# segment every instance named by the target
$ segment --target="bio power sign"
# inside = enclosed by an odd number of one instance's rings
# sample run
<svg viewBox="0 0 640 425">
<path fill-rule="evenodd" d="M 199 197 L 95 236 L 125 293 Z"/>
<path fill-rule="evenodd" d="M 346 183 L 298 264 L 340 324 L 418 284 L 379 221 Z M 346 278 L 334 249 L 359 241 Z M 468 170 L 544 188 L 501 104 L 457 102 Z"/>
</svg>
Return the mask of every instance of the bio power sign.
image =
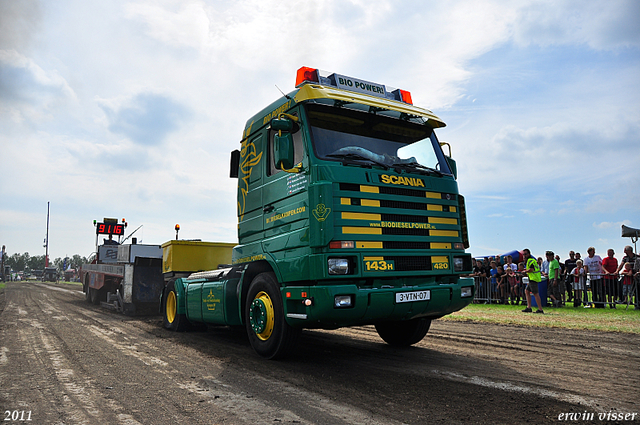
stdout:
<svg viewBox="0 0 640 425">
<path fill-rule="evenodd" d="M 375 96 L 385 98 L 387 97 L 386 90 L 384 85 L 374 83 L 345 76 L 337 74 L 333 74 L 338 88 Z"/>
</svg>

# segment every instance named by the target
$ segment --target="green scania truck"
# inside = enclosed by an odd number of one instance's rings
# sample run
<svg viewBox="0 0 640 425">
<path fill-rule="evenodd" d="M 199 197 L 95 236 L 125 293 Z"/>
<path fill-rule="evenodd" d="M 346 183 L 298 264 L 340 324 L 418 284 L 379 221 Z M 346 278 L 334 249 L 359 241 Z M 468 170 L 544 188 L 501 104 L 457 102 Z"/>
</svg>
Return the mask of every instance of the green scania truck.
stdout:
<svg viewBox="0 0 640 425">
<path fill-rule="evenodd" d="M 231 249 L 231 264 L 217 269 L 200 271 L 202 267 L 174 272 L 165 254 L 165 286 L 161 302 L 166 329 L 182 330 L 194 323 L 245 326 L 253 349 L 264 358 L 280 358 L 290 353 L 303 328 L 333 329 L 350 326 L 373 325 L 384 342 L 399 346 L 415 344 L 427 334 L 432 320 L 464 308 L 474 297 L 474 280 L 460 276 L 471 272 L 471 256 L 464 251 L 469 247 L 464 198 L 458 193 L 456 162 L 443 150 L 434 130 L 446 124 L 430 111 L 413 106 L 410 92 L 334 73 L 303 67 L 298 70 L 295 90 L 272 103 L 247 121 L 239 149 L 231 152 L 231 178 L 237 178 L 238 244 Z M 179 258 L 179 241 L 175 241 L 174 258 Z M 197 247 L 191 247 L 189 257 L 197 257 Z M 173 241 L 162 246 L 171 252 Z"/>
</svg>

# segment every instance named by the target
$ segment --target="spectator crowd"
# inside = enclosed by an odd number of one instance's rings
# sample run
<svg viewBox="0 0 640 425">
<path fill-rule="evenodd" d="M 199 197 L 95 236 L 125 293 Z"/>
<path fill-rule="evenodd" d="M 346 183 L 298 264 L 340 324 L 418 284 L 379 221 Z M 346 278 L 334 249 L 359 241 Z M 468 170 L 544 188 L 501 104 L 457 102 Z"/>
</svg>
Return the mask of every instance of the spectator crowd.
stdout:
<svg viewBox="0 0 640 425">
<path fill-rule="evenodd" d="M 625 246 L 624 255 L 619 262 L 613 249 L 608 249 L 605 259 L 597 255 L 594 247 L 589 247 L 584 258 L 579 252 L 569 251 L 569 258 L 561 261 L 560 256 L 551 251 L 546 251 L 544 259 L 532 257 L 529 250 L 525 249 L 515 263 L 512 255 L 486 257 L 473 260 L 473 272 L 470 276 L 474 277 L 476 289 L 476 302 L 519 305 L 527 305 L 523 312 L 532 312 L 533 297 L 537 307 L 536 313 L 543 313 L 542 307 L 547 304 L 555 308 L 573 304 L 573 307 L 614 308 L 620 304 L 633 305 L 636 310 L 640 310 L 640 256 L 636 254 L 631 246 Z M 546 282 L 546 292 L 542 290 Z"/>
</svg>

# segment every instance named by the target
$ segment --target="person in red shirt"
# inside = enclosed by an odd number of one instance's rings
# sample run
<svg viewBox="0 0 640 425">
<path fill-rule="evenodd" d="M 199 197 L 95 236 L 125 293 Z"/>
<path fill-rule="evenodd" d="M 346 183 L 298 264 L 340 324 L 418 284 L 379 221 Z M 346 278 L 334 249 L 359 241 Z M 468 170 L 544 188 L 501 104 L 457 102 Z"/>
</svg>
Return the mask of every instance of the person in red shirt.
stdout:
<svg viewBox="0 0 640 425">
<path fill-rule="evenodd" d="M 608 249 L 606 258 L 602 260 L 602 265 L 605 272 L 604 275 L 604 292 L 606 296 L 606 300 L 609 304 L 611 308 L 616 308 L 615 303 L 616 294 L 618 296 L 621 294 L 617 294 L 617 279 L 618 260 L 614 256 L 614 249 Z"/>
<path fill-rule="evenodd" d="M 632 271 L 636 276 L 640 270 L 639 263 L 640 256 L 635 254 L 633 251 L 633 247 L 627 245 L 624 249 L 625 256 L 622 258 L 621 263 L 618 268 L 619 273 L 628 261 L 632 266 Z M 640 310 L 640 283 L 635 286 L 635 294 L 636 298 L 635 303 L 635 310 Z M 633 297 L 633 294 L 629 294 L 629 297 Z"/>
<path fill-rule="evenodd" d="M 628 304 L 629 306 L 632 295 L 631 291 L 634 277 L 634 272 L 633 274 L 632 266 L 630 262 L 626 262 L 620 273 L 623 278 L 623 291 L 622 291 L 624 303 Z M 640 272 L 636 272 L 636 275 L 640 274 Z"/>
</svg>

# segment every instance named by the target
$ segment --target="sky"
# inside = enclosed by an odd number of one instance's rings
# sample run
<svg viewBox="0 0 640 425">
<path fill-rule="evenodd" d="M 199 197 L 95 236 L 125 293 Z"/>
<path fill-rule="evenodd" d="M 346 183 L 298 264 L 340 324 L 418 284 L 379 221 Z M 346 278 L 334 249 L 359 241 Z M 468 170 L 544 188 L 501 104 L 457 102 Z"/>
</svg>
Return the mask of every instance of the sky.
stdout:
<svg viewBox="0 0 640 425">
<path fill-rule="evenodd" d="M 569 249 L 584 253 L 592 245 L 603 258 L 611 247 L 619 258 L 630 239 L 621 237 L 621 224 L 640 229 L 640 1 L 559 1 L 449 1 L 333 0 L 306 2 L 263 0 L 42 1 L 32 0 L 0 0 L 0 241 L 9 253 L 44 254 L 48 201 L 50 205 L 49 258 L 77 255 L 88 256 L 96 249 L 93 221 L 108 217 L 128 220 L 127 234 L 142 226 L 135 234 L 139 243 L 160 244 L 175 237 L 174 224 L 181 224 L 180 238 L 237 242 L 236 180 L 228 177 L 229 153 L 238 147 L 246 119 L 294 88 L 296 70 L 303 65 L 411 91 L 414 104 L 431 110 L 448 124 L 436 132 L 440 140 L 449 143 L 458 166 L 458 186 L 466 201 L 471 252 L 474 256 L 500 254 L 529 247 L 537 257 L 552 249 L 566 259 Z"/>
</svg>

